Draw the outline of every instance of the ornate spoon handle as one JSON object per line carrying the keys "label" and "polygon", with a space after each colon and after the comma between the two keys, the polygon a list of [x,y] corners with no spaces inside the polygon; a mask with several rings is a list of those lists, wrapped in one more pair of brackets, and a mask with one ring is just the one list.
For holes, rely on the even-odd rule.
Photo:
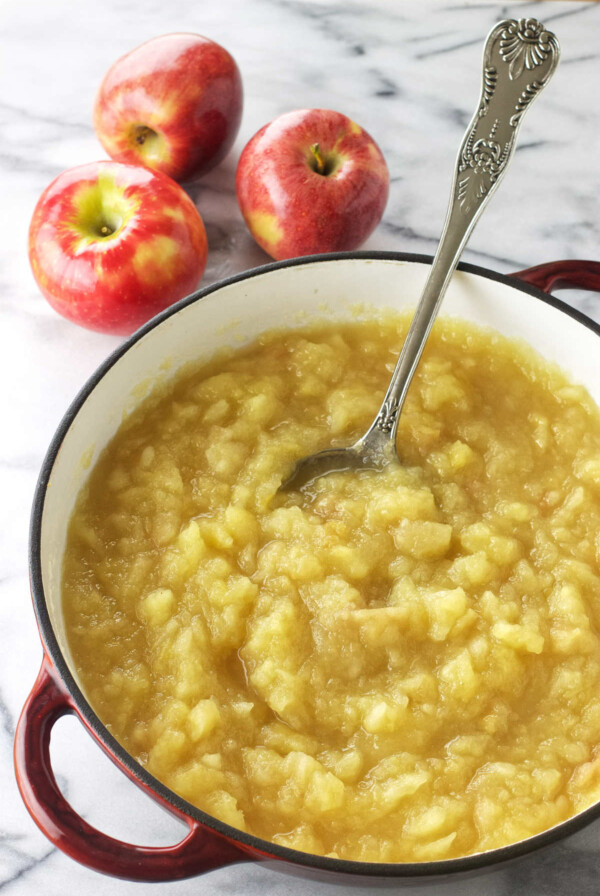
{"label": "ornate spoon handle", "polygon": [[467,130],[458,154],[448,212],[437,252],[426,284],[380,410],[370,429],[361,441],[368,447],[383,446],[383,441],[394,445],[400,412],[439,306],[462,251],[482,211],[500,182],[514,151],[517,133],[524,113],[548,82],[558,63],[560,50],[556,37],[534,18],[504,21],[494,27],[488,37],[484,48],[482,94],[477,110]]}

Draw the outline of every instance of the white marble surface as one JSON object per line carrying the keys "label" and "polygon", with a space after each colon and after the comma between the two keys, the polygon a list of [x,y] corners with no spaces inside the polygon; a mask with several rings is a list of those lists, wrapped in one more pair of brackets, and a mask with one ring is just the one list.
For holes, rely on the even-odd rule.
{"label": "white marble surface", "polygon": [[[4,422],[0,454],[0,891],[20,896],[36,893],[143,894],[151,886],[112,880],[75,864],[46,842],[23,807],[13,778],[12,743],[16,720],[40,663],[41,650],[27,588],[27,530],[32,493],[45,449],[72,396],[119,340],[84,331],[58,317],[39,295],[29,270],[26,250],[29,219],[40,192],[62,169],[104,156],[91,125],[92,100],[104,71],[119,55],[152,36],[175,30],[197,31],[223,43],[237,59],[244,77],[246,101],[241,133],[229,159],[190,191],[206,221],[211,249],[204,284],[267,261],[246,232],[233,195],[235,165],[242,146],[262,124],[292,107],[327,106],[349,114],[374,135],[386,155],[392,176],[391,198],[381,224],[364,248],[432,253],[442,223],[455,153],[478,96],[481,48],[484,35],[499,18],[534,14],[555,28],[563,47],[563,60],[552,85],[527,117],[511,172],[472,238],[465,259],[506,272],[556,258],[600,257],[600,180],[597,96],[600,91],[600,5],[580,2],[424,2],[420,0],[224,0],[205,2],[141,0],[0,0],[0,93],[2,213],[0,217],[0,381],[3,385]],[[120,775],[72,717],[56,727],[52,751],[56,773],[70,800],[87,819],[110,833],[145,844],[174,842],[182,830]],[[600,871],[600,821],[563,844],[492,875],[448,887],[426,886],[420,893],[595,895]],[[161,892],[185,894],[282,893],[317,894],[324,885],[283,876],[259,865],[245,864],[211,873],[203,878],[159,887]],[[568,299],[600,321],[600,298],[573,292]]]}

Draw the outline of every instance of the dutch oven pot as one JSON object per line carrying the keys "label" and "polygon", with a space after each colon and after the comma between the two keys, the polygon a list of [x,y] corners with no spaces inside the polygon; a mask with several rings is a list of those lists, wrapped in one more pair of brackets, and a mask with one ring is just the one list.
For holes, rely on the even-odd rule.
{"label": "dutch oven pot", "polygon": [[[33,601],[44,649],[42,667],[18,723],[15,745],[16,776],[26,806],[45,835],[64,852],[93,869],[132,880],[161,881],[180,879],[241,861],[279,860],[278,868],[330,880],[409,882],[425,878],[439,880],[493,866],[521,856],[570,834],[600,815],[600,802],[550,830],[504,848],[458,859],[410,864],[384,864],[347,861],[308,854],[274,844],[235,829],[192,806],[151,776],[118,744],[94,712],[81,689],[69,652],[61,610],[61,568],[68,523],[77,494],[86,476],[82,460],[92,449],[94,460],[115,433],[123,417],[139,400],[140,386],[164,377],[165,364],[171,364],[171,373],[181,364],[210,355],[221,346],[251,339],[268,328],[299,325],[310,317],[350,318],[359,304],[404,309],[415,305],[426,277],[430,257],[382,253],[320,256],[267,265],[199,291],[150,321],[112,354],[86,384],[66,414],[52,442],[42,468],[33,505],[30,545],[30,567]],[[556,362],[600,404],[600,326],[542,291],[553,288],[576,287],[600,291],[600,263],[556,261],[509,277],[466,264],[459,265],[444,300],[442,315],[460,317],[527,341],[547,359]],[[187,824],[189,831],[181,842],[171,847],[142,847],[121,842],[94,829],[73,810],[58,788],[50,763],[49,746],[53,724],[65,713],[75,714],[113,761],[164,808]]]}

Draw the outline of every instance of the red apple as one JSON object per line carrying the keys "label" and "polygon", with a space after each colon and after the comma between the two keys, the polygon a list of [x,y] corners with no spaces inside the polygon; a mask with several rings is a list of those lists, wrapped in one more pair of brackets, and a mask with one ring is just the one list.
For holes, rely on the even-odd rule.
{"label": "red apple", "polygon": [[389,171],[379,147],[366,131],[344,115],[331,110],[311,109],[290,112],[279,117],[258,131],[243,149],[237,169],[236,186],[238,202],[248,228],[260,246],[273,258],[280,259],[311,254],[355,249],[368,237],[381,219],[389,193]]}
{"label": "red apple", "polygon": [[203,222],[193,202],[179,185],[165,175],[144,168],[107,161],[101,161],[69,169],[58,176],[46,189],[36,205],[29,230],[29,257],[36,282],[51,305],[68,319],[91,329],[107,333],[128,334],[157,313],[195,289],[205,269],[207,257],[207,240]]}
{"label": "red apple", "polygon": [[223,159],[231,147],[239,130],[243,101],[241,76],[234,59],[223,47],[205,37],[193,34],[167,34],[153,39],[137,47],[114,63],[104,78],[95,102],[94,125],[98,138],[111,158],[126,163],[143,165],[162,172],[180,182],[203,175]]}

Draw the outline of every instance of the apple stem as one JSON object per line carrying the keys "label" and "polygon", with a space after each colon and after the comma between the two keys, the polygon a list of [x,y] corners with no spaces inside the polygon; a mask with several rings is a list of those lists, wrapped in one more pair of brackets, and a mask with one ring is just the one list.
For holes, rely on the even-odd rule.
{"label": "apple stem", "polygon": [[315,164],[313,169],[319,174],[325,174],[326,161],[321,151],[318,143],[316,143],[311,145],[310,149],[314,159]]}
{"label": "apple stem", "polygon": [[136,129],[135,142],[140,145],[143,145],[148,137],[155,133],[152,129],[144,125],[141,125]]}

